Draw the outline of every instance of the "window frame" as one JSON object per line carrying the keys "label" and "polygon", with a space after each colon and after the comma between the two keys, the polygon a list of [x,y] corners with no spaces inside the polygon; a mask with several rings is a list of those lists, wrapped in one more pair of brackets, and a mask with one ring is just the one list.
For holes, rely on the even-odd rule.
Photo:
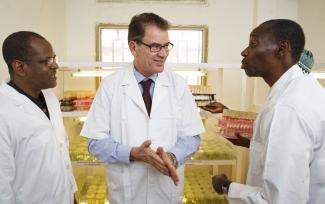
{"label": "window frame", "polygon": [[[202,43],[202,62],[200,63],[207,63],[208,59],[208,26],[206,25],[172,25],[169,30],[189,30],[202,31],[203,33],[202,38],[203,36]],[[101,61],[102,59],[101,46],[101,34],[102,29],[126,29],[128,28],[128,24],[122,24],[104,23],[100,23],[96,25],[96,61]],[[206,75],[201,77],[201,85],[206,85],[207,83],[207,77]],[[99,83],[99,81],[97,82],[95,83]]]}

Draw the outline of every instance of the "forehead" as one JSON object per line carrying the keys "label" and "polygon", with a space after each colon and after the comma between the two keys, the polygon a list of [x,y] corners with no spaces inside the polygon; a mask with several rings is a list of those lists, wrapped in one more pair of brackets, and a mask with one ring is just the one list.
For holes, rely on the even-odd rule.
{"label": "forehead", "polygon": [[34,52],[34,54],[44,56],[50,56],[54,53],[51,45],[47,40],[38,38],[32,38],[32,39],[30,44]]}
{"label": "forehead", "polygon": [[263,39],[274,40],[274,37],[271,30],[268,26],[262,25],[261,25],[257,27],[251,32],[250,37],[252,38],[259,39]]}
{"label": "forehead", "polygon": [[151,43],[154,42],[164,44],[169,42],[168,31],[169,30],[163,30],[158,27],[154,25],[147,25],[145,28],[145,34],[143,38],[145,40],[146,40]]}

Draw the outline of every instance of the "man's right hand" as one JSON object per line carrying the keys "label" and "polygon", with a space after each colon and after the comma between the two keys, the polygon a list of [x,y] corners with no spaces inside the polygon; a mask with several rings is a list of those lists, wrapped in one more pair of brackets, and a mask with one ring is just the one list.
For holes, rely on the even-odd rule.
{"label": "man's right hand", "polygon": [[142,161],[151,165],[157,169],[158,171],[167,176],[169,176],[169,171],[164,162],[155,151],[154,151],[150,148],[151,142],[151,140],[146,140],[138,147],[134,147],[131,149],[130,156],[130,160],[138,161]]}
{"label": "man's right hand", "polygon": [[250,144],[250,139],[247,138],[242,136],[238,133],[237,133],[234,135],[238,138],[234,139],[230,138],[225,138],[228,140],[233,144],[237,146],[241,146],[244,147],[249,148]]}

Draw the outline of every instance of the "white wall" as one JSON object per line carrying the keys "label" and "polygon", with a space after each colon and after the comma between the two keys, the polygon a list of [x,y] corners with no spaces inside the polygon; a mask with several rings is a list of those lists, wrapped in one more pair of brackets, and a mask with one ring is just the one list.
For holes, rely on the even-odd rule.
{"label": "white wall", "polygon": [[[66,4],[67,12],[67,57],[72,60],[95,60],[95,25],[99,23],[115,23],[128,24],[132,16],[144,12],[155,12],[168,20],[175,25],[209,25],[209,41],[209,62],[218,61],[228,61],[237,62],[240,58],[238,54],[231,51],[238,48],[244,43],[237,37],[240,35],[248,34],[250,28],[246,26],[251,22],[250,8],[253,1],[221,0],[208,1],[208,5],[197,5],[193,4],[189,5],[181,4],[171,5],[164,3],[107,3],[99,3],[95,0],[67,0]],[[233,40],[225,40],[225,38],[230,38]],[[230,10],[234,12],[227,12]]]}
{"label": "white wall", "polygon": [[325,44],[324,40],[325,36],[325,0],[299,0],[299,7],[298,11],[299,11],[298,21],[302,26],[304,30],[306,37],[306,48],[311,50],[313,52],[316,63],[325,63]]}
{"label": "white wall", "polygon": [[[139,13],[146,12],[153,12],[158,14],[170,21],[174,25],[207,25],[209,29],[208,63],[240,63],[241,58],[240,52],[246,45],[249,33],[252,28],[254,1],[252,0],[241,1],[237,0],[209,0],[207,4],[193,4],[189,5],[183,4],[176,4],[172,6],[165,3],[99,3],[95,0],[66,0],[67,19],[66,23],[67,37],[67,57],[70,61],[81,60],[85,61],[94,60],[96,55],[95,44],[95,26],[99,23],[107,23],[128,24],[132,16]],[[228,76],[237,78],[241,78],[242,71],[238,69],[236,70],[224,71],[224,89],[216,89],[219,98],[230,107],[238,108],[240,103],[241,80],[228,80]],[[220,71],[211,72],[207,82],[215,87],[220,87],[220,80],[215,80],[220,78]]]}
{"label": "white wall", "polygon": [[[231,63],[240,64],[241,59],[240,52],[248,45],[249,34],[253,28],[263,21],[274,18],[286,18],[294,20],[298,20],[299,0],[248,0],[244,1],[236,0],[208,0],[206,4],[192,4],[188,5],[182,4],[176,4],[172,6],[165,3],[136,3],[132,2],[128,3],[99,3],[95,0],[66,0],[67,60],[72,61],[78,60],[85,61],[90,61],[95,60],[96,52],[95,48],[96,36],[96,24],[103,23],[128,24],[133,15],[144,12],[155,12],[168,20],[175,25],[207,25],[209,28],[208,62],[213,63]],[[213,86],[219,100],[231,108],[237,109],[241,108],[255,110],[262,104],[269,89],[263,80],[257,79],[247,79],[243,71],[236,69],[224,70],[209,71],[208,84]],[[83,83],[73,89],[92,87],[95,81],[91,80],[87,82],[83,79]],[[243,91],[244,93],[244,101],[240,101]],[[242,85],[246,86],[246,90]]]}
{"label": "white wall", "polygon": [[5,63],[2,56],[2,43],[7,36],[14,32],[23,30],[27,30],[36,32],[42,35],[50,41],[58,57],[64,56],[66,55],[65,26],[65,0],[30,0],[26,1],[22,0],[0,0],[0,26],[1,30],[0,35],[1,48],[0,53],[1,54],[0,61],[0,81],[8,79],[9,77],[6,64]]}

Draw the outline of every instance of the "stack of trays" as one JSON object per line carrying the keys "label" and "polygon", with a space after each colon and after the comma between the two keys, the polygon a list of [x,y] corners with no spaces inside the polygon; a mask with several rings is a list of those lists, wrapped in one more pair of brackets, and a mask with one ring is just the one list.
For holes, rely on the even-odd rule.
{"label": "stack of trays", "polygon": [[64,96],[60,101],[61,111],[67,112],[68,111],[88,111],[90,107],[94,97],[94,92],[90,91],[66,91],[68,92],[64,92]]}
{"label": "stack of trays", "polygon": [[87,176],[84,174],[80,174],[77,178],[77,183],[78,189],[77,196],[79,203],[96,204],[103,204],[108,201],[108,193],[104,176],[94,175],[96,176]]}
{"label": "stack of trays", "polygon": [[211,175],[208,168],[205,166],[195,166],[195,168],[186,168],[185,175],[184,195],[183,202],[185,204],[224,204],[226,200],[225,196],[224,195],[220,195],[214,191],[214,190],[211,183]]}
{"label": "stack of trays", "polygon": [[86,138],[79,136],[78,135],[77,139],[71,142],[70,141],[69,149],[70,157],[72,161],[82,161],[95,162],[99,162],[99,160],[95,157],[88,153],[88,142],[87,138]]}
{"label": "stack of trays", "polygon": [[251,138],[253,133],[253,124],[257,114],[255,113],[250,112],[238,111],[226,109],[224,109],[222,118],[218,119],[219,132],[223,137],[233,139],[237,139],[236,134],[240,134],[243,137]]}
{"label": "stack of trays", "polygon": [[232,144],[228,142],[223,138],[219,136],[208,134],[204,134],[202,135],[201,136],[201,144],[199,150],[193,155],[191,159],[194,160],[231,160],[236,158],[234,148]]}

